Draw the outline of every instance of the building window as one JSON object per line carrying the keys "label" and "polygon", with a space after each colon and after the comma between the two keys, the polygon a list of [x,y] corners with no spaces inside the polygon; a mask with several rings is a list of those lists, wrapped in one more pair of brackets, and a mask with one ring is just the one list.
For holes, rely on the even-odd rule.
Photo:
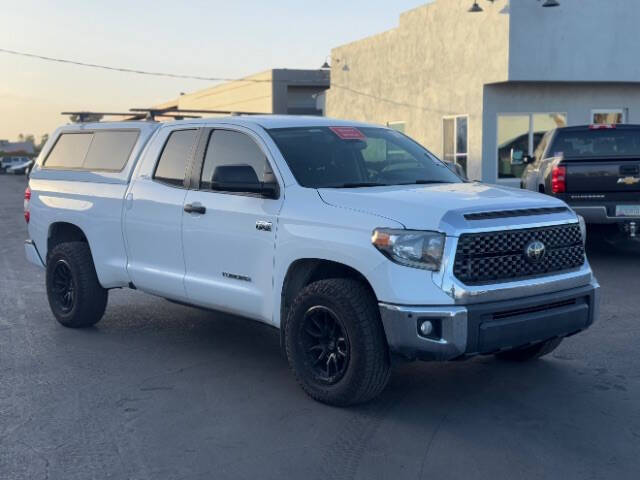
{"label": "building window", "polygon": [[498,114],[497,121],[497,146],[498,178],[520,178],[526,166],[524,163],[512,164],[512,151],[518,151],[525,155],[532,155],[546,132],[555,128],[567,126],[567,113],[525,113],[523,114]]}
{"label": "building window", "polygon": [[387,126],[392,129],[402,133],[405,133],[405,122],[403,121],[398,121],[394,122],[387,122]]}
{"label": "building window", "polygon": [[445,161],[450,163],[460,165],[466,176],[467,170],[468,148],[468,115],[448,117],[443,118],[443,156]]}
{"label": "building window", "polygon": [[591,124],[620,124],[626,122],[626,117],[624,109],[597,109],[591,111]]}

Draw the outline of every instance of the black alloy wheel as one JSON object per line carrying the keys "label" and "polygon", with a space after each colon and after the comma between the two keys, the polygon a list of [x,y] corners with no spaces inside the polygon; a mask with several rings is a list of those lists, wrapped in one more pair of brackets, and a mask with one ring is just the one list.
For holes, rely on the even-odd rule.
{"label": "black alloy wheel", "polygon": [[90,249],[88,243],[75,241],[56,244],[47,254],[46,271],[46,285],[48,301],[52,312],[58,321],[64,326],[72,328],[80,328],[95,325],[103,317],[108,299],[108,290],[102,287],[98,280]]}
{"label": "black alloy wheel", "polygon": [[54,298],[58,305],[62,313],[69,313],[74,307],[76,296],[76,288],[75,283],[71,269],[67,261],[63,259],[59,259],[56,263],[53,270],[53,288]]}
{"label": "black alloy wheel", "polygon": [[304,316],[303,334],[301,339],[306,357],[306,361],[312,373],[318,381],[331,385],[337,383],[344,375],[349,365],[350,355],[350,345],[344,327],[335,313],[325,306],[313,306],[307,310]]}
{"label": "black alloy wheel", "polygon": [[376,297],[368,286],[359,280],[350,278],[327,278],[310,283],[297,294],[289,309],[284,329],[284,341],[289,365],[298,382],[306,393],[316,400],[333,406],[344,406],[362,403],[372,399],[383,391],[391,375],[389,353]]}

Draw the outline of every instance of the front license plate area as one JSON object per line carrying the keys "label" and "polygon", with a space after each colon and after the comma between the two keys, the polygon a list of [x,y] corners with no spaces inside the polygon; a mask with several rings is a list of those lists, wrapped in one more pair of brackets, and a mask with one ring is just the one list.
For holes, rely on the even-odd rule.
{"label": "front license plate area", "polygon": [[640,205],[616,205],[616,216],[621,217],[640,217]]}

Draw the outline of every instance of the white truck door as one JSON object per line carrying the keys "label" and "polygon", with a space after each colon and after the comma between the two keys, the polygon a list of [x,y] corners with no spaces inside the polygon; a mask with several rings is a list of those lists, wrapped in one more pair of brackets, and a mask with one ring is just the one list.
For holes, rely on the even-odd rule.
{"label": "white truck door", "polygon": [[183,253],[181,225],[184,202],[187,191],[186,186],[186,172],[194,152],[199,130],[186,128],[162,131],[157,140],[160,151],[147,153],[154,158],[147,158],[125,199],[124,228],[128,254],[127,270],[136,288],[151,293],[172,299],[186,301],[184,282],[185,267]]}
{"label": "white truck door", "polygon": [[[184,255],[186,265],[185,286],[190,303],[247,316],[267,322],[272,322],[273,296],[273,273],[277,219],[282,203],[282,195],[265,148],[258,137],[235,130],[207,129],[201,139],[194,165],[193,183],[186,197],[183,218],[183,233]],[[270,195],[257,191],[266,182],[276,188]]]}

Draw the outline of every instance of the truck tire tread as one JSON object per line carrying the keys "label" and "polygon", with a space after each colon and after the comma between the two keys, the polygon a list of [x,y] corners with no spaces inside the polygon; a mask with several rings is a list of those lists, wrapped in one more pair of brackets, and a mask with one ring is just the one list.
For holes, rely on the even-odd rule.
{"label": "truck tire tread", "polygon": [[[48,255],[46,277],[47,293],[51,309],[55,317],[62,325],[72,328],[80,328],[92,326],[100,321],[105,311],[108,299],[108,290],[102,287],[98,280],[89,245],[84,242],[67,242],[56,245]],[[58,259],[63,259],[68,262],[75,282],[76,298],[72,309],[67,315],[58,308],[53,300],[51,291],[52,285],[52,269]]]}
{"label": "truck tire tread", "polygon": [[[286,352],[290,367],[298,382],[307,394],[321,402],[338,406],[352,405],[366,402],[380,394],[386,386],[391,374],[388,348],[377,308],[377,303],[370,290],[359,281],[345,278],[334,278],[314,282],[305,287],[294,301],[291,307],[285,329]],[[306,306],[319,299],[329,302],[343,313],[348,312],[342,319],[351,334],[350,338],[352,359],[356,356],[355,361],[359,370],[355,375],[347,371],[344,378],[332,387],[324,387],[310,381],[297,366],[294,328],[300,316],[304,314]],[[349,368],[356,368],[351,361]]]}

